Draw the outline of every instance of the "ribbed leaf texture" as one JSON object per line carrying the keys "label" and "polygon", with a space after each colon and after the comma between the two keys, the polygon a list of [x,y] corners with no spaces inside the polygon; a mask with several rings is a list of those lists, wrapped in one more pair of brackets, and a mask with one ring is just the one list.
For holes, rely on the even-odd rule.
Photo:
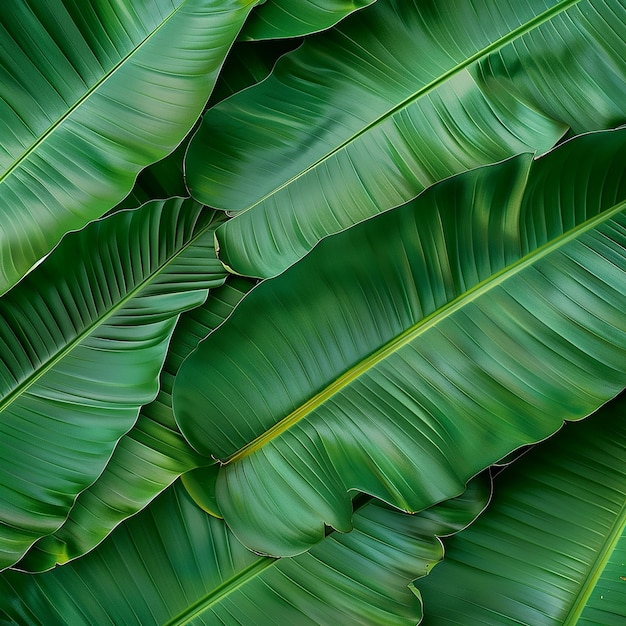
{"label": "ribbed leaf texture", "polygon": [[215,461],[197,454],[182,437],[174,420],[171,405],[171,395],[174,378],[182,362],[207,335],[223,321],[254,283],[239,277],[233,277],[223,286],[213,290],[205,304],[182,315],[172,336],[166,359],[160,375],[160,387],[156,399],[142,408],[137,422],[129,433],[122,437],[105,469],[94,484],[80,494],[71,510],[68,518],[56,532],[39,540],[16,566],[19,570],[42,571],[86,553],[95,546],[122,521],[142,509],[182,473]]}
{"label": "ribbed leaf texture", "polygon": [[423,595],[427,625],[512,626],[622,626],[626,621],[626,452],[626,396],[610,404],[581,424],[567,425],[561,432],[526,455],[496,478],[494,498],[488,510],[470,529],[446,542],[446,560],[418,585]]}
{"label": "ribbed leaf texture", "polygon": [[138,3],[115,0],[14,0],[0,3],[0,295],[12,286],[70,230],[80,229],[88,222],[103,215],[129,192],[140,169],[170,153],[195,123],[208,97],[224,59],[255,0],[144,0]]}
{"label": "ribbed leaf texture", "polygon": [[181,431],[198,451],[223,461],[216,485],[217,504],[227,523],[246,545],[267,554],[286,555],[303,551],[323,538],[325,524],[346,532],[351,526],[350,489],[369,493],[404,510],[417,511],[462,492],[466,479],[520,446],[546,438],[566,420],[582,419],[626,386],[626,214],[626,129],[580,136],[536,161],[527,153],[497,165],[480,168],[435,185],[412,202],[322,241],[309,255],[275,279],[264,281],[250,292],[226,321],[183,363],[174,386],[173,407]]}
{"label": "ribbed leaf texture", "polygon": [[188,151],[186,170],[191,195],[211,206],[240,214],[218,231],[220,258],[237,273],[266,277],[276,275],[309,251],[319,239],[412,198],[430,184],[476,166],[492,163],[529,150],[547,151],[569,127],[576,133],[613,127],[626,121],[626,3],[622,0],[438,0],[381,0],[349,17],[331,30],[307,41],[300,49],[282,58],[268,80],[221,103],[206,113]]}
{"label": "ribbed leaf texture", "polygon": [[141,406],[153,400],[157,392],[159,374],[178,314],[205,301],[209,289],[224,282],[225,272],[214,253],[214,229],[224,216],[204,209],[193,200],[175,199],[149,203],[136,210],[117,213],[66,237],[50,256],[0,301],[0,521],[0,568],[14,564],[37,538],[55,532],[64,521],[77,495],[94,481],[106,465],[118,440],[133,426]]}
{"label": "ribbed leaf texture", "polygon": [[310,552],[292,559],[275,560],[248,552],[220,520],[209,516],[193,504],[179,484],[172,487],[136,517],[122,525],[95,551],[75,562],[38,576],[9,571],[0,576],[0,622],[5,623],[53,625],[136,624],[195,624],[239,626],[328,625],[414,626],[421,618],[421,605],[410,583],[442,558],[442,548],[437,536],[453,533],[470,523],[482,509],[490,492],[479,479],[471,482],[465,495],[413,517],[372,501],[360,507],[355,514],[355,529],[349,534],[332,533]]}

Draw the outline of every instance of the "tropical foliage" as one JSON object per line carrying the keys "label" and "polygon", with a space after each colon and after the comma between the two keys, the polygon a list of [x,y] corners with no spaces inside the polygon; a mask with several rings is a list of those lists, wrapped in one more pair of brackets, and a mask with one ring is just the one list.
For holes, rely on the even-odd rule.
{"label": "tropical foliage", "polygon": [[503,625],[507,624],[566,625],[574,624],[616,626],[623,624],[626,602],[624,567],[626,560],[626,397],[622,397],[582,424],[568,425],[553,439],[538,447],[495,479],[495,496],[489,509],[469,530],[447,542],[445,561],[427,578],[418,582],[428,610],[428,624]]}
{"label": "tropical foliage", "polygon": [[[626,619],[624,555],[626,520],[624,399],[613,400],[626,386],[626,129],[626,19],[625,0],[87,0],[16,0],[0,5],[0,564],[0,623],[30,624],[418,624],[619,624]],[[458,532],[445,556],[440,538]]]}

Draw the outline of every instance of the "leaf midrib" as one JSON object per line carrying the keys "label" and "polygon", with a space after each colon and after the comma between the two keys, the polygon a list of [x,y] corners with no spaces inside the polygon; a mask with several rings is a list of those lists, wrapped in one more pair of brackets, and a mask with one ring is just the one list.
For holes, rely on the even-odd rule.
{"label": "leaf midrib", "polygon": [[252,209],[312,171],[357,140],[388,119],[436,89],[438,87],[476,62],[488,56],[508,44],[552,19],[556,16],[577,4],[583,0],[563,0],[554,6],[528,21],[499,39],[478,51],[453,67],[434,80],[422,87],[413,94],[369,123],[357,132],[315,162],[269,192],[250,205],[240,210],[232,210],[234,216],[240,215]]}
{"label": "leaf midrib", "polygon": [[193,619],[201,614],[206,610],[218,603],[259,575],[273,565],[282,559],[266,557],[259,557],[259,559],[245,568],[236,573],[236,575],[227,580],[223,583],[192,604],[182,612],[165,623],[163,626],[180,626],[188,623]]}
{"label": "leaf midrib", "polygon": [[589,569],[571,608],[563,622],[563,626],[575,626],[578,622],[587,604],[615,549],[618,542],[622,536],[626,529],[626,502],[624,502],[612,526],[603,541],[602,545],[597,554],[596,558]]}
{"label": "leaf midrib", "polygon": [[[103,315],[98,317],[61,350],[57,352],[44,362],[41,367],[36,369],[0,401],[0,414],[57,364],[65,358],[68,354],[97,328],[113,316],[121,309],[183,253],[215,225],[215,220],[211,219],[205,227],[201,227],[197,234],[192,237],[186,244],[170,257],[130,291],[113,307],[105,311]],[[138,209],[129,209],[133,211]]]}
{"label": "leaf midrib", "polygon": [[[223,600],[271,567],[275,566],[285,559],[296,558],[300,555],[292,557],[275,557],[259,556],[258,560],[239,571],[185,609],[161,626],[181,626],[186,624]],[[372,502],[373,497],[362,493],[357,493],[352,501],[354,514]],[[326,540],[329,536],[338,531],[329,527],[329,532],[322,541]]]}
{"label": "leaf midrib", "polygon": [[32,155],[55,131],[59,127],[72,116],[75,111],[85,102],[107,81],[137,53],[143,48],[145,44],[163,28],[181,9],[190,0],[182,0],[179,6],[174,9],[165,19],[138,44],[96,82],[60,117],[25,151],[15,161],[12,166],[5,171],[0,177],[0,185]]}
{"label": "leaf midrib", "polygon": [[600,213],[534,250],[481,282],[434,312],[420,320],[347,371],[261,435],[225,459],[220,461],[224,465],[238,461],[251,454],[279,436],[341,391],[359,377],[436,325],[443,321],[465,306],[583,234],[595,228],[626,209],[626,199]]}

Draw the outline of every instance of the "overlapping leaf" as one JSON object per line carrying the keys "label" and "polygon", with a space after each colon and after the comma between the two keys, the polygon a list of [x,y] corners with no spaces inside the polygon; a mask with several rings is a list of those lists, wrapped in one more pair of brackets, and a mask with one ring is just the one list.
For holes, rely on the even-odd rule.
{"label": "overlapping leaf", "polygon": [[86,223],[101,216],[128,193],[140,168],[169,154],[192,127],[209,95],[219,69],[255,0],[147,0],[132,3],[109,0],[21,0],[0,3],[0,295],[14,284],[70,230],[82,228]]}
{"label": "overlapping leaf", "polygon": [[101,546],[82,559],[44,574],[31,576],[11,571],[0,576],[0,621],[51,626],[58,624],[86,625],[101,624],[196,624],[240,626],[296,624],[300,626],[341,625],[415,625],[421,617],[421,605],[410,583],[442,558],[442,546],[436,537],[456,532],[472,521],[482,509],[490,491],[479,479],[471,482],[465,495],[413,517],[373,502],[366,503],[355,512],[355,529],[347,535],[332,533],[311,552],[292,559],[275,560],[248,552],[220,520],[210,517],[193,504],[179,484],[172,487],[135,518],[118,528]]}
{"label": "overlapping leaf", "polygon": [[272,71],[278,59],[283,55],[301,46],[302,38],[286,40],[273,40],[254,42],[236,42],[232,48],[221,71],[206,108],[211,108],[224,99],[267,78]]}
{"label": "overlapping leaf", "polygon": [[117,205],[108,214],[121,210],[136,208],[151,200],[160,199],[165,199],[177,196],[184,197],[189,195],[184,181],[183,168],[184,155],[187,149],[189,140],[188,135],[175,150],[166,157],[141,171],[130,193]]}
{"label": "overlapping leaf", "polygon": [[118,440],[134,425],[140,406],[154,399],[158,389],[158,377],[178,314],[205,301],[208,289],[224,282],[225,271],[215,256],[213,244],[214,228],[224,219],[193,201],[181,198],[149,203],[136,210],[117,213],[66,236],[53,253],[0,301],[0,527],[0,568],[14,564],[35,540],[57,530],[64,521],[77,495],[94,481],[106,465]]}
{"label": "overlapping leaf", "polygon": [[206,113],[188,153],[186,170],[191,194],[211,206],[241,213],[218,231],[220,258],[231,268],[244,275],[274,276],[303,255],[321,238],[410,199],[432,183],[472,167],[495,162],[527,150],[547,151],[570,126],[575,133],[612,127],[626,121],[626,4],[623,0],[542,0],[432,1],[380,0],[305,43],[300,49],[282,58],[268,80],[227,100]]}
{"label": "overlapping leaf", "polygon": [[555,437],[539,446],[496,478],[494,498],[487,512],[468,531],[446,543],[446,560],[418,585],[423,595],[427,625],[506,626],[510,625],[541,626],[620,626],[626,622],[626,422],[626,397],[621,397],[581,424],[568,425]]}
{"label": "overlapping leaf", "polygon": [[350,489],[369,493],[400,508],[415,511],[460,493],[469,477],[520,446],[549,436],[566,420],[583,418],[626,386],[626,319],[623,314],[626,284],[626,129],[578,137],[538,160],[528,154],[463,174],[433,186],[412,202],[322,241],[307,257],[276,278],[260,284],[248,294],[225,323],[197,348],[182,366],[174,386],[173,407],[180,429],[198,451],[222,460],[216,487],[217,504],[227,523],[246,545],[271,555],[295,554],[322,540],[325,524],[346,532],[351,527]]}
{"label": "overlapping leaf", "polygon": [[246,23],[240,36],[244,40],[259,40],[294,37],[306,35],[326,29],[334,25],[353,12],[371,4],[376,0],[269,0],[256,8]]}
{"label": "overlapping leaf", "polygon": [[15,567],[27,571],[42,571],[86,553],[99,543],[118,524],[143,508],[182,473],[214,461],[209,458],[202,457],[193,451],[181,435],[174,420],[171,407],[171,394],[174,377],[185,357],[215,328],[221,323],[252,285],[251,281],[235,277],[211,293],[205,304],[182,315],[173,334],[160,378],[159,392],[155,400],[141,409],[137,422],[131,431],[121,439],[105,469],[94,484],[79,495],[66,521],[55,533],[41,538]]}

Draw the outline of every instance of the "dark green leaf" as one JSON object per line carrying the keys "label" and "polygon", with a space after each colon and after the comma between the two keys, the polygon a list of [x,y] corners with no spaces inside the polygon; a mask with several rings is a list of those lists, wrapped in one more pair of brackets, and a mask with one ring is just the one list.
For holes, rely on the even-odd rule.
{"label": "dark green leaf", "polygon": [[263,80],[269,76],[279,58],[285,54],[297,48],[302,43],[301,39],[287,41],[283,40],[275,41],[275,40],[255,42],[236,42],[231,50],[221,71],[208,104],[209,109],[230,96]]}
{"label": "dark green leaf", "polygon": [[184,179],[183,170],[183,159],[189,143],[188,136],[171,154],[141,171],[130,193],[110,213],[126,209],[136,208],[151,200],[168,198],[176,196],[184,197],[189,195]]}

